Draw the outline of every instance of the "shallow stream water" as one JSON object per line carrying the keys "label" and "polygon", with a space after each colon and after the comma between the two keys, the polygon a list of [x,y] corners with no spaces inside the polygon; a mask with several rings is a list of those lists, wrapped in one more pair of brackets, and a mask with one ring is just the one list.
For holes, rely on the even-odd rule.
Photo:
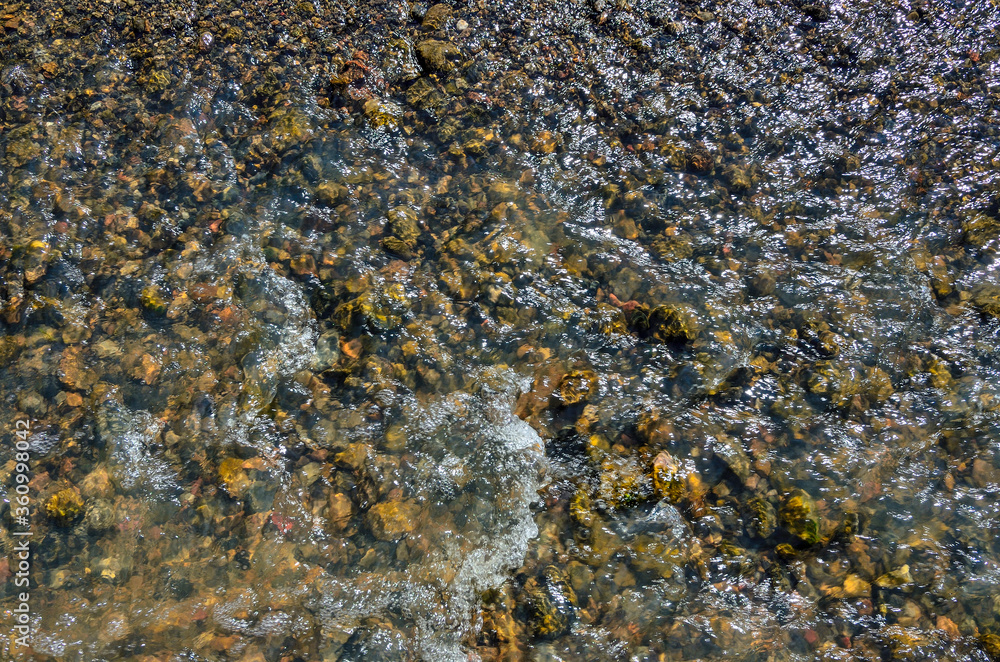
{"label": "shallow stream water", "polygon": [[[1000,9],[994,0],[825,1],[515,0],[493,3],[155,1],[36,2],[0,6],[0,511],[2,648],[12,660],[258,662],[369,661],[1000,660],[1000,88]],[[30,530],[30,645],[18,639],[17,531]],[[18,421],[29,427],[31,518],[17,516]]]}

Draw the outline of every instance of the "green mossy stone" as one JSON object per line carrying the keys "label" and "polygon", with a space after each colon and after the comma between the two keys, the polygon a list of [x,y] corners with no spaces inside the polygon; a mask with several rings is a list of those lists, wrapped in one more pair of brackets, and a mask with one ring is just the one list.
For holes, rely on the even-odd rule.
{"label": "green mossy stone", "polygon": [[557,566],[547,566],[541,576],[529,578],[523,589],[531,627],[534,635],[543,638],[555,638],[568,632],[576,617],[576,596],[570,584]]}
{"label": "green mossy stone", "polygon": [[142,290],[140,297],[141,304],[146,311],[155,315],[164,315],[167,311],[169,303],[156,286],[148,286]]}
{"label": "green mossy stone", "polygon": [[648,319],[648,331],[653,338],[663,343],[683,343],[693,340],[697,335],[697,325],[695,317],[692,311],[686,307],[674,305],[662,305],[654,308],[650,311]]}
{"label": "green mossy stone", "polygon": [[809,494],[802,490],[797,489],[787,494],[780,512],[780,519],[786,531],[797,538],[809,544],[814,544],[820,541],[820,521],[815,502]]}

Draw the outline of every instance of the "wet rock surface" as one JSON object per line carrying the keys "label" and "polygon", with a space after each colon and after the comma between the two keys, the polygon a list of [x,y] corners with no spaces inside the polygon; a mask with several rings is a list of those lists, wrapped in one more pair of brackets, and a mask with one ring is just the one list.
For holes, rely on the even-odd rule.
{"label": "wet rock surface", "polygon": [[[371,2],[128,2],[101,4],[14,2],[0,9],[0,371],[3,489],[13,495],[15,420],[30,419],[34,635],[30,650],[3,649],[24,659],[481,660],[985,660],[1000,657],[995,490],[1000,482],[1000,283],[996,274],[1000,12],[992,3],[510,2],[489,5]],[[16,543],[8,507],[0,540],[8,554]],[[17,600],[9,580],[0,595],[9,610]]]}

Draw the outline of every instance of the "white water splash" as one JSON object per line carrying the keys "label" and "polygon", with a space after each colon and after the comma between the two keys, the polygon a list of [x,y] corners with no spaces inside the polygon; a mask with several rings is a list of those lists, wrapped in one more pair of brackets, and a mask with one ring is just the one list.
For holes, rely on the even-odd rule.
{"label": "white water splash", "polygon": [[[465,662],[476,657],[461,644],[471,632],[480,593],[503,583],[509,571],[522,565],[529,541],[538,534],[530,504],[537,499],[545,463],[543,445],[535,431],[512,413],[512,382],[499,391],[483,387],[478,394],[453,393],[419,405],[413,398],[404,407],[409,449],[415,455],[417,471],[405,480],[422,501],[462,517],[448,523],[449,529],[433,530],[446,523],[429,521],[419,533],[431,541],[431,547],[417,563],[405,563],[388,572],[346,572],[322,580],[322,597],[317,608],[326,632],[354,633],[353,646],[342,659],[398,659],[419,659],[446,662]],[[394,639],[383,642],[385,630],[362,631],[364,622],[376,618],[393,622],[405,645]]]}
{"label": "white water splash", "polygon": [[144,495],[153,496],[176,492],[178,488],[177,473],[159,451],[153,450],[155,441],[162,429],[162,423],[145,410],[134,411],[109,397],[100,407],[97,417],[98,431],[110,450],[111,467],[123,488]]}

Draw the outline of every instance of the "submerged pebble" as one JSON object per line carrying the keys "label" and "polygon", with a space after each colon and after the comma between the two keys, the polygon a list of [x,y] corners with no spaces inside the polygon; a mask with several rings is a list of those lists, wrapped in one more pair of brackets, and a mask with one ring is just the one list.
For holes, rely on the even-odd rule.
{"label": "submerged pebble", "polygon": [[[479,5],[281,2],[269,5],[122,3],[111,12],[41,0],[4,6],[0,36],[0,393],[6,431],[28,420],[35,551],[31,652],[36,659],[215,659],[432,660],[981,659],[1000,656],[992,574],[997,558],[989,496],[1000,481],[996,168],[996,13],[989,3],[910,4],[897,11],[876,4],[545,2]],[[7,473],[20,461],[6,444]]]}

